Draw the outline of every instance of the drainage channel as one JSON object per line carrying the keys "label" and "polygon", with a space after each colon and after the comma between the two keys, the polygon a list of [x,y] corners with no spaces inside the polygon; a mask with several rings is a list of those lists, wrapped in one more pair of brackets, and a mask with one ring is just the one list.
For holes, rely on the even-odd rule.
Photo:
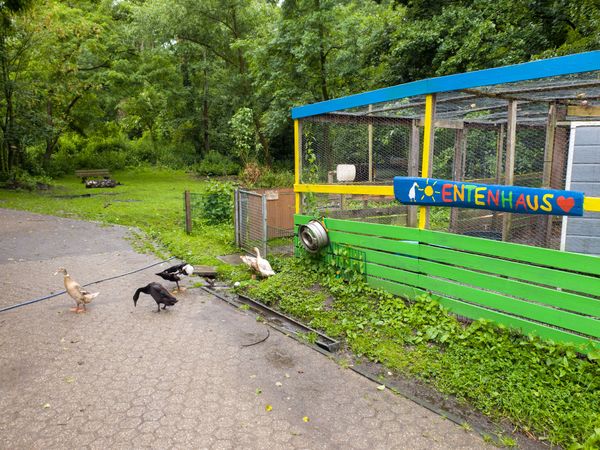
{"label": "drainage channel", "polygon": [[229,298],[217,292],[213,289],[202,287],[202,289],[234,306],[238,307],[242,305],[246,305],[261,316],[271,324],[285,332],[292,333],[298,336],[309,334],[316,335],[315,346],[332,353],[338,351],[340,347],[340,343],[320,332],[307,326],[284,314],[271,308],[264,304],[258,301],[242,295],[238,295],[233,298]]}
{"label": "drainage channel", "polygon": [[[505,426],[500,426],[492,421],[469,408],[459,413],[454,407],[447,408],[442,394],[438,394],[440,398],[427,400],[416,394],[397,380],[391,379],[381,379],[380,371],[361,364],[353,364],[348,367],[356,373],[378,384],[383,383],[394,392],[439,415],[461,426],[467,423],[484,439],[490,439],[498,445],[502,443],[500,436],[511,436],[517,440],[520,448],[527,449],[545,449],[546,446],[530,439],[520,433],[516,433]],[[258,301],[242,295],[227,296],[205,286],[200,288],[237,308],[242,305],[246,305],[255,312],[259,314],[267,320],[271,326],[286,334],[293,334],[297,340],[302,334],[313,333],[317,336],[314,349],[326,355],[340,350],[340,343],[329,337],[265,305]]]}

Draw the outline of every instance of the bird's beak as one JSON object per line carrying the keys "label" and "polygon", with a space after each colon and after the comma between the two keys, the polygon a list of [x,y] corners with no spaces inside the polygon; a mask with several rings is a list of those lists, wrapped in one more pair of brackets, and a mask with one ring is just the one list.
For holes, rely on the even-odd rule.
{"label": "bird's beak", "polygon": [[137,300],[134,300],[134,307],[138,306],[137,305]]}
{"label": "bird's beak", "polygon": [[55,276],[59,274],[59,273],[58,271],[54,272],[53,276],[54,275]]}

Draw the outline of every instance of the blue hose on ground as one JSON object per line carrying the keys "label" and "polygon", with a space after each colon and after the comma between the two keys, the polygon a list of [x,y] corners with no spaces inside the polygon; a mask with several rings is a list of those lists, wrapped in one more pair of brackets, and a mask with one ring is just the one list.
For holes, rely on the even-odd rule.
{"label": "blue hose on ground", "polygon": [[[84,287],[96,284],[130,275],[147,269],[154,266],[167,262],[176,258],[172,257],[167,259],[126,273],[110,277],[95,281],[82,285]],[[62,291],[42,297],[20,303],[6,307],[0,309],[0,313],[45,300],[64,294],[67,291],[63,290]]]}

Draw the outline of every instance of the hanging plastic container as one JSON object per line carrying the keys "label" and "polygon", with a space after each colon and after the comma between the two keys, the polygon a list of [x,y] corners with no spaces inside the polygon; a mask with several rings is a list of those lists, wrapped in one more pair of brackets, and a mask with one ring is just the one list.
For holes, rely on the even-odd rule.
{"label": "hanging plastic container", "polygon": [[322,223],[317,220],[312,220],[305,224],[300,226],[298,234],[299,239],[303,247],[310,253],[316,253],[329,244],[329,239],[325,228]]}

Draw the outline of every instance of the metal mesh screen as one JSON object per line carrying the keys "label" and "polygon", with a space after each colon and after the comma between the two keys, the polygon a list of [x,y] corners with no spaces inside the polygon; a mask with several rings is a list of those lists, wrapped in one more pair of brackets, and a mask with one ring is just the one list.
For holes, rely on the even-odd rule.
{"label": "metal mesh screen", "polygon": [[253,252],[253,248],[257,247],[264,256],[267,252],[266,239],[267,224],[266,223],[266,199],[260,194],[250,191],[240,190],[236,190],[235,195],[235,204],[236,208],[235,217],[235,224],[236,242],[239,247],[247,252]]}
{"label": "metal mesh screen", "polygon": [[[416,174],[420,144],[422,137],[422,119],[424,112],[424,101],[419,98],[414,101],[377,110],[370,110],[319,115],[302,120],[301,175],[301,183],[313,184],[358,183],[390,184],[394,176]],[[344,175],[343,166],[354,165],[354,173]],[[389,115],[377,116],[384,113]]]}
{"label": "metal mesh screen", "polygon": [[292,189],[267,190],[250,191],[238,189],[235,193],[235,228],[236,242],[239,247],[252,254],[255,246],[265,255],[269,253],[293,253],[294,224],[293,219],[295,208],[295,196]]}
{"label": "metal mesh screen", "polygon": [[408,213],[409,207],[396,202],[393,197],[381,196],[334,194],[306,193],[301,195],[302,209],[302,213],[318,217],[327,217],[377,223],[406,226],[408,225]]}
{"label": "metal mesh screen", "polygon": [[[507,184],[530,187],[565,189],[570,120],[594,120],[593,108],[600,105],[600,71],[466,89],[436,94],[433,151],[431,169],[433,178],[488,184]],[[421,174],[425,96],[416,96],[301,119],[301,184],[391,184],[394,176],[428,176]],[[551,248],[559,248],[562,219],[557,216],[509,213],[472,209],[431,207],[427,227],[431,229]],[[303,194],[302,212],[333,217],[415,226],[415,207],[406,208],[390,198],[345,195]],[[540,205],[526,204],[529,210],[539,209]]]}

